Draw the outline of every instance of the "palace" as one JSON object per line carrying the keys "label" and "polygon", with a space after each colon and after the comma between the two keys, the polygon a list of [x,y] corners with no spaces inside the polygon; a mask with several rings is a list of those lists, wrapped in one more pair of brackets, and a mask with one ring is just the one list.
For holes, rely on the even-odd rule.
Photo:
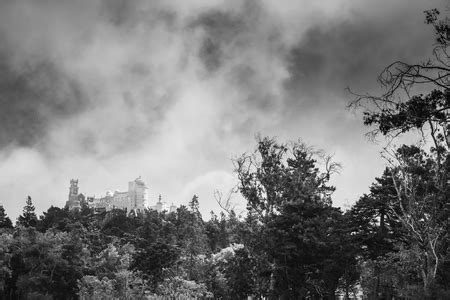
{"label": "palace", "polygon": [[[128,183],[128,191],[121,192],[116,190],[114,193],[108,191],[105,196],[99,198],[91,197],[86,197],[81,193],[79,193],[78,180],[71,179],[68,198],[66,205],[70,210],[81,209],[83,203],[88,205],[88,207],[94,209],[95,212],[109,211],[113,209],[121,209],[125,210],[129,213],[133,212],[143,212],[147,207],[148,196],[147,192],[148,188],[143,180],[139,177]],[[162,200],[160,195],[157,204],[148,208],[159,211],[160,212],[165,210],[171,212],[176,210],[176,206],[172,204],[168,210],[166,204]]]}

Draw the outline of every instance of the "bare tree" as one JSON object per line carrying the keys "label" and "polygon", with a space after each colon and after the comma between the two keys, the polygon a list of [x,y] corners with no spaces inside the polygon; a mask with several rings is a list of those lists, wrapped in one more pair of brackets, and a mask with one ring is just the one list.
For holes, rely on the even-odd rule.
{"label": "bare tree", "polygon": [[229,215],[231,215],[234,210],[235,213],[236,206],[232,201],[232,196],[238,192],[238,190],[237,186],[229,190],[225,196],[224,195],[220,190],[215,190],[214,192],[214,196],[215,200],[220,207]]}
{"label": "bare tree", "polygon": [[386,158],[391,165],[389,169],[396,192],[396,200],[389,204],[390,213],[400,220],[405,230],[409,248],[416,252],[419,259],[420,275],[422,279],[425,294],[430,294],[430,289],[435,281],[438,269],[442,264],[442,260],[445,255],[443,244],[448,225],[448,217],[445,211],[449,192],[443,187],[439,178],[445,175],[438,165],[435,159],[416,146],[404,146],[393,152],[386,152]]}
{"label": "bare tree", "polygon": [[364,108],[364,124],[376,126],[372,131],[368,133],[372,137],[380,133],[386,136],[394,137],[413,129],[421,131],[428,130],[433,140],[435,147],[439,153],[442,147],[450,148],[450,64],[448,48],[450,41],[450,19],[446,17],[439,19],[440,12],[435,9],[426,12],[426,23],[433,26],[435,33],[436,41],[431,58],[422,63],[414,64],[401,61],[396,61],[387,66],[378,77],[378,81],[386,91],[380,95],[360,94],[352,93],[356,98],[349,104],[349,108]]}

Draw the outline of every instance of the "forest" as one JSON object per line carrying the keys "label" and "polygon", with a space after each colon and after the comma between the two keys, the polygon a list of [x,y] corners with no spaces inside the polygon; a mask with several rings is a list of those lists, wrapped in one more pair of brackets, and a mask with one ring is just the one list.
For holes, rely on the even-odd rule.
{"label": "forest", "polygon": [[410,145],[388,146],[383,153],[386,163],[385,171],[374,179],[368,193],[355,200],[353,206],[345,211],[332,205],[334,187],[329,182],[342,168],[332,157],[301,142],[283,142],[271,137],[257,137],[255,149],[231,161],[238,183],[237,188],[247,202],[246,214],[235,212],[227,197],[218,197],[224,211],[206,218],[199,213],[199,198],[194,195],[187,206],[182,206],[172,213],[151,210],[130,214],[120,209],[97,214],[86,205],[75,211],[52,206],[38,218],[30,195],[26,199],[23,211],[14,224],[0,206],[0,292],[3,299],[249,299],[375,299],[450,299],[450,186],[450,103],[448,46],[450,41],[449,19],[435,9],[425,12],[425,22],[434,29],[436,45],[428,61],[416,64],[395,62],[385,68],[378,78],[385,92],[380,95],[355,94],[349,107],[362,112],[363,123],[370,129],[370,136],[396,140],[408,133],[416,134],[423,142]]}

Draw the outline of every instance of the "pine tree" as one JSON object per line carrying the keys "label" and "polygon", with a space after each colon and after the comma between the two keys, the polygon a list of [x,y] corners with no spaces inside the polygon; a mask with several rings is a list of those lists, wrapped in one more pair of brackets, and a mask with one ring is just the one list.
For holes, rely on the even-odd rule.
{"label": "pine tree", "polygon": [[200,219],[201,219],[201,215],[199,211],[199,205],[198,196],[196,195],[194,195],[192,199],[189,203],[189,207],[194,216]]}
{"label": "pine tree", "polygon": [[12,223],[9,217],[6,215],[4,207],[1,204],[0,206],[0,228],[13,228]]}
{"label": "pine tree", "polygon": [[26,201],[26,205],[25,205],[23,210],[23,214],[18,217],[17,221],[17,225],[20,225],[26,227],[35,227],[37,222],[37,217],[35,213],[35,208],[33,204],[32,205],[32,200],[30,196],[28,196]]}
{"label": "pine tree", "polygon": [[200,272],[196,269],[197,257],[200,255],[205,254],[208,250],[207,236],[203,220],[200,212],[199,211],[199,203],[198,198],[195,194],[192,199],[189,203],[189,214],[183,229],[184,235],[183,248],[185,257],[187,258],[184,267],[186,268],[189,280],[198,280],[200,276]]}

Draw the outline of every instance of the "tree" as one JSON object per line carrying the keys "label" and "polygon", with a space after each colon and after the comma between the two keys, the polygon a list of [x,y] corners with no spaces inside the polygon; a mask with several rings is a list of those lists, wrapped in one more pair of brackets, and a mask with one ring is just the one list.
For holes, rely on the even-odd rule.
{"label": "tree", "polygon": [[145,291],[147,290],[147,283],[142,277],[140,272],[136,272],[132,267],[133,257],[135,250],[134,246],[128,243],[119,246],[116,240],[106,245],[106,248],[92,258],[91,263],[91,267],[95,275],[84,275],[78,282],[79,294],[84,299],[143,299]]}
{"label": "tree", "polygon": [[392,156],[393,164],[391,171],[397,197],[395,203],[396,207],[392,205],[390,212],[398,218],[406,232],[409,239],[405,248],[418,254],[417,260],[420,266],[419,273],[423,283],[424,292],[426,296],[431,296],[431,289],[435,283],[436,275],[446,251],[445,242],[446,233],[449,228],[448,223],[449,214],[447,207],[447,202],[450,197],[450,190],[446,181],[441,179],[446,177],[447,170],[440,168],[439,157],[433,156],[414,146],[402,146]]}
{"label": "tree", "polygon": [[211,294],[203,283],[198,283],[194,281],[189,281],[177,276],[167,278],[158,286],[157,291],[158,296],[162,296],[163,299],[197,299],[212,298]]}
{"label": "tree", "polygon": [[35,227],[37,223],[37,217],[35,213],[35,208],[32,202],[32,200],[30,196],[28,196],[26,201],[26,205],[25,205],[23,210],[23,214],[18,217],[17,221],[17,225],[20,225],[26,227]]}
{"label": "tree", "polygon": [[[268,258],[270,266],[269,272],[264,275],[270,277],[269,295],[275,297],[300,298],[309,295],[325,295],[331,293],[333,297],[341,274],[336,274],[330,282],[325,278],[330,274],[324,263],[329,258],[331,262],[331,249],[326,246],[334,228],[338,228],[341,212],[331,207],[331,195],[334,190],[328,183],[331,175],[338,170],[339,165],[333,162],[330,157],[314,151],[301,143],[294,143],[287,145],[277,143],[274,139],[260,138],[258,142],[257,149],[252,155],[243,155],[235,161],[236,171],[240,182],[239,189],[247,201],[247,206],[250,213],[257,217],[258,222],[262,227],[262,232],[258,237],[263,243],[262,247],[258,250],[257,255]],[[323,171],[320,171],[317,159],[323,159]],[[339,273],[339,267],[331,271]]]}
{"label": "tree", "polygon": [[82,277],[83,258],[82,247],[80,239],[76,236],[68,233],[50,231],[43,233],[36,231],[34,227],[18,227],[15,232],[13,240],[5,250],[6,264],[10,266],[11,272],[6,281],[6,291],[5,295],[8,295],[8,299],[27,299],[31,298],[46,299],[52,297],[58,299],[75,299],[77,296],[77,280]]}
{"label": "tree", "polygon": [[199,281],[203,276],[198,267],[198,262],[202,260],[200,256],[207,254],[209,248],[205,226],[204,222],[199,211],[199,205],[198,198],[195,194],[189,204],[189,208],[182,206],[177,210],[177,223],[176,225],[178,233],[178,242],[181,252],[181,263],[187,274],[187,280]]}
{"label": "tree", "polygon": [[[282,208],[288,203],[299,202],[330,204],[334,187],[327,185],[332,174],[338,171],[339,164],[332,162],[332,158],[316,151],[299,142],[289,145],[279,144],[273,139],[265,137],[258,140],[257,150],[251,155],[245,154],[235,160],[235,169],[240,183],[239,190],[247,200],[247,208],[259,214],[261,222],[266,223],[273,216],[279,214]],[[324,171],[320,172],[317,162],[318,158],[323,160]]]}
{"label": "tree", "polygon": [[68,226],[70,222],[69,213],[68,209],[63,209],[56,207],[52,206],[45,212],[44,212],[36,226],[39,231],[44,232],[51,228],[55,228],[62,231],[68,231]]}
{"label": "tree", "polygon": [[423,63],[411,63],[396,61],[386,67],[378,78],[385,90],[381,95],[357,95],[356,99],[350,103],[350,107],[364,107],[364,124],[375,128],[369,133],[373,135],[380,134],[393,138],[412,130],[418,130],[423,138],[430,137],[433,145],[428,153],[414,146],[407,146],[385,151],[385,157],[390,165],[388,170],[394,189],[391,200],[388,204],[388,214],[397,219],[401,227],[403,238],[396,245],[396,251],[388,253],[388,257],[397,261],[404,272],[408,266],[421,266],[416,270],[408,269],[421,279],[424,297],[431,297],[439,270],[445,265],[444,259],[448,247],[449,211],[447,202],[449,198],[450,144],[450,69],[448,48],[450,40],[450,17],[440,17],[440,13],[436,8],[425,12],[425,21],[433,27],[435,35],[435,43],[432,56]]}
{"label": "tree", "polygon": [[223,236],[220,231],[220,225],[219,221],[217,217],[214,213],[215,212],[211,211],[211,216],[210,220],[205,223],[205,234],[206,234],[210,252],[216,252],[219,248],[224,248],[219,245],[220,240]]}
{"label": "tree", "polygon": [[[434,27],[436,42],[433,52],[433,56],[423,63],[413,64],[400,61],[396,61],[387,66],[377,78],[386,91],[380,95],[357,95],[356,99],[350,103],[350,107],[365,107],[364,120],[365,125],[373,125],[377,127],[370,133],[396,136],[413,129],[421,130],[428,126],[436,148],[445,147],[449,148],[450,142],[450,129],[449,118],[450,103],[449,99],[450,69],[448,48],[450,44],[450,22],[448,17],[439,20],[440,12],[436,9],[425,11],[426,17],[426,22]],[[419,90],[428,91],[427,94],[411,94]]]}
{"label": "tree", "polygon": [[109,216],[105,221],[102,227],[102,232],[107,235],[113,235],[118,237],[122,237],[126,236],[130,234],[138,227],[139,223],[139,219],[131,216],[127,217],[126,212],[119,209],[115,209],[110,212],[108,212]]}
{"label": "tree", "polygon": [[210,289],[214,294],[214,298],[229,299],[245,299],[249,295],[255,295],[255,283],[257,276],[256,260],[250,254],[243,244],[231,244],[231,245],[220,250],[219,252],[212,255],[210,261],[211,268],[209,276],[209,285]]}
{"label": "tree", "polygon": [[397,217],[391,213],[391,207],[397,209],[396,202],[396,192],[390,171],[387,167],[380,178],[376,178],[370,189],[370,193],[362,196],[352,207],[346,214],[348,216],[353,239],[352,243],[358,246],[357,256],[361,257],[361,263],[363,271],[361,284],[365,292],[368,297],[377,297],[381,294],[386,296],[394,293],[394,289],[392,277],[384,270],[383,266],[387,256],[394,251],[398,242],[402,241],[403,235],[400,222]]}
{"label": "tree", "polygon": [[13,228],[12,223],[9,217],[6,215],[4,207],[1,204],[0,206],[0,228]]}
{"label": "tree", "polygon": [[370,193],[364,195],[352,206],[351,210],[347,212],[352,230],[353,235],[357,237],[362,251],[361,253],[364,258],[371,259],[375,259],[393,250],[394,242],[401,239],[402,232],[400,222],[396,216],[392,211],[394,208],[398,212],[398,206],[396,203],[397,196],[390,168],[386,168],[381,177],[377,178],[370,188]]}
{"label": "tree", "polygon": [[145,279],[149,280],[150,285],[154,291],[158,284],[162,282],[164,279],[163,273],[164,269],[172,267],[179,258],[180,252],[178,248],[172,245],[161,242],[154,242],[143,248],[137,249],[130,267],[133,270],[139,271],[143,273]]}

